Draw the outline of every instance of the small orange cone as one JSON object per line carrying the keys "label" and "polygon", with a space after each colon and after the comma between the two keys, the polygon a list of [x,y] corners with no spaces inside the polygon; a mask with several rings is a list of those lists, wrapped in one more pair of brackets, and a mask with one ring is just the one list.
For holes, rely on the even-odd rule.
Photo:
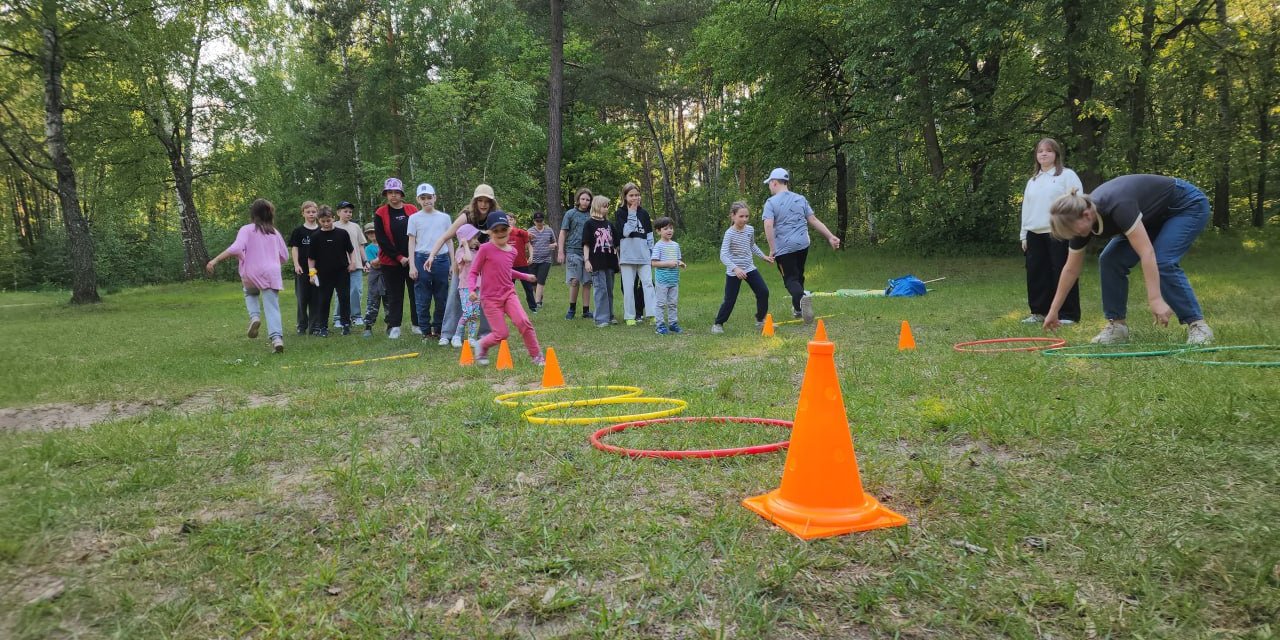
{"label": "small orange cone", "polygon": [[554,348],[548,347],[545,352],[545,360],[544,371],[541,384],[541,388],[549,388],[566,386],[565,380],[562,374]]}
{"label": "small orange cone", "polygon": [[474,364],[474,357],[471,349],[469,340],[463,340],[461,352],[459,360],[459,365],[465,366]]}
{"label": "small orange cone", "polygon": [[498,370],[513,369],[514,366],[507,340],[505,339],[501,341],[495,367]]}
{"label": "small orange cone", "polygon": [[898,345],[899,351],[908,350],[916,350],[916,342],[914,338],[908,322],[904,320],[901,325]]}
{"label": "small orange cone", "polygon": [[764,322],[762,330],[762,336],[767,337],[773,337],[775,334],[774,324],[771,313],[767,313]]}
{"label": "small orange cone", "polygon": [[823,319],[817,319],[817,326],[813,340],[817,342],[827,342],[828,338]]}
{"label": "small orange cone", "polygon": [[849,425],[835,368],[833,342],[816,340],[808,343],[809,357],[803,381],[780,488],[766,494],[745,499],[743,505],[794,535],[806,540],[880,528],[906,525],[905,518],[883,506],[863,490]]}

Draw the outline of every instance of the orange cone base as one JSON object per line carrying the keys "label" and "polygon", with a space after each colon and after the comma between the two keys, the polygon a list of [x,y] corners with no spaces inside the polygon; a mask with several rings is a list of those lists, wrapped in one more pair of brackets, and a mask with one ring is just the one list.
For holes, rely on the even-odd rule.
{"label": "orange cone base", "polygon": [[743,500],[743,505],[792,534],[804,540],[836,536],[850,533],[890,527],[903,526],[909,523],[906,518],[882,505],[872,496],[864,493],[864,503],[859,507],[848,509],[818,509],[796,505],[778,496],[780,489]]}

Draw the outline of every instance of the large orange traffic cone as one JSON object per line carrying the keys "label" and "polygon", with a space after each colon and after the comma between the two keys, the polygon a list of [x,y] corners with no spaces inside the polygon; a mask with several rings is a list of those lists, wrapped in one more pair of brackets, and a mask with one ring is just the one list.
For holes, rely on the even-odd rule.
{"label": "large orange traffic cone", "polygon": [[495,367],[498,370],[513,369],[514,366],[507,340],[505,339],[501,341]]}
{"label": "large orange traffic cone", "polygon": [[459,360],[459,365],[465,366],[474,364],[474,358],[469,340],[462,340],[462,347]]}
{"label": "large orange traffic cone", "polygon": [[544,371],[541,384],[541,388],[549,388],[565,386],[565,380],[562,374],[554,348],[548,347],[545,352],[545,358]]}
{"label": "large orange traffic cone", "polygon": [[806,540],[886,527],[906,525],[905,518],[883,506],[863,490],[849,425],[835,368],[833,342],[815,340],[808,343],[809,356],[780,487],[766,494],[743,500],[744,505],[794,535]]}
{"label": "large orange traffic cone", "polygon": [[763,323],[762,336],[767,337],[773,337],[775,334],[775,329],[773,319],[771,313],[767,313]]}
{"label": "large orange traffic cone", "polygon": [[898,346],[899,350],[916,350],[916,342],[914,338],[908,322],[904,319],[901,325]]}

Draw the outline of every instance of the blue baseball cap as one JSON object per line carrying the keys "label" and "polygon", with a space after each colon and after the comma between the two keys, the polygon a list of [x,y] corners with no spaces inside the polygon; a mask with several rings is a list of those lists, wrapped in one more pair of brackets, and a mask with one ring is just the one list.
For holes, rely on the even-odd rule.
{"label": "blue baseball cap", "polygon": [[486,218],[485,223],[485,228],[490,229],[499,225],[510,227],[511,226],[507,214],[502,211],[498,210],[489,213]]}

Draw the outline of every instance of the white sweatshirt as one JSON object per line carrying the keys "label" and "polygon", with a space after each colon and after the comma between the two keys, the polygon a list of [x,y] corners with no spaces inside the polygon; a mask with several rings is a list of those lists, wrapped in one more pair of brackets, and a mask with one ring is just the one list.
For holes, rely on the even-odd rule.
{"label": "white sweatshirt", "polygon": [[1053,176],[1053,170],[1042,171],[1035,177],[1029,180],[1025,189],[1021,215],[1020,241],[1025,241],[1028,232],[1045,233],[1050,232],[1050,208],[1055,199],[1070,192],[1072,188],[1078,189],[1078,193],[1083,194],[1082,184],[1076,173],[1070,169],[1064,167],[1061,175]]}

